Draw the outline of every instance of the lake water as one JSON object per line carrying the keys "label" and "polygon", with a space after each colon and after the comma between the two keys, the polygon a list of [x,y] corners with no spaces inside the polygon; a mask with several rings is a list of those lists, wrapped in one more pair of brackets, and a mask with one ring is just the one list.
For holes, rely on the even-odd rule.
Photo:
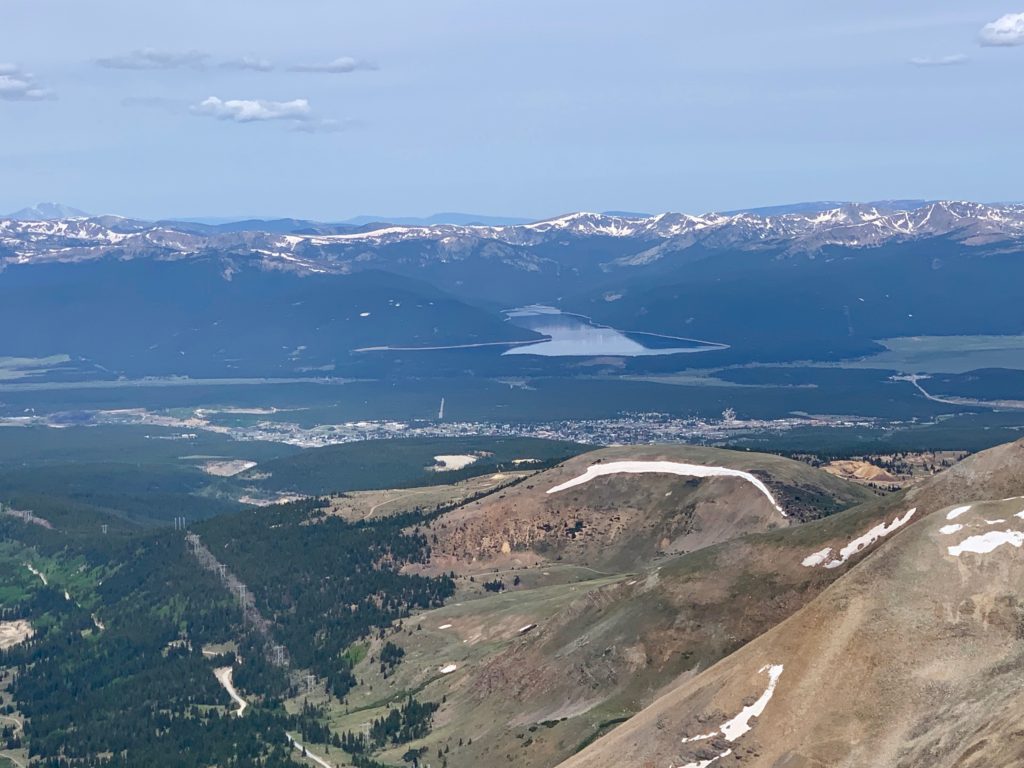
{"label": "lake water", "polygon": [[503,355],[569,356],[585,357],[606,356],[632,357],[702,352],[726,348],[726,345],[648,333],[626,333],[610,327],[597,324],[584,316],[566,313],[549,306],[535,305],[506,311],[510,323],[549,336],[548,340],[526,345],[515,346],[505,351]]}

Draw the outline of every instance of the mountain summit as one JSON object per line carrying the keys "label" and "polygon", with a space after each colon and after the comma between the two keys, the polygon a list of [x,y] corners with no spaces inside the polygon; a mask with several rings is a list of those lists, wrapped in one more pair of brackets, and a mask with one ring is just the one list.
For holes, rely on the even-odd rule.
{"label": "mountain summit", "polygon": [[79,209],[59,203],[49,202],[42,202],[33,206],[24,208],[9,214],[5,218],[24,221],[44,221],[88,217],[89,214]]}

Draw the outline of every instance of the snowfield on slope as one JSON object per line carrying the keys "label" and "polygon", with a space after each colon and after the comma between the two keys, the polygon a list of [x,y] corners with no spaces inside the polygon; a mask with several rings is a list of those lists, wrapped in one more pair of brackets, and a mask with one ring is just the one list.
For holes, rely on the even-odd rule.
{"label": "snowfield on slope", "polygon": [[1005,543],[1017,548],[1024,546],[1024,531],[1004,530],[1006,531],[991,531],[984,534],[971,536],[962,541],[959,545],[954,545],[947,548],[949,554],[958,557],[965,552],[969,552],[977,554],[988,554]]}
{"label": "snowfield on slope", "polygon": [[[719,736],[730,742],[734,742],[752,729],[750,722],[752,718],[761,716],[772,698],[779,680],[784,670],[784,664],[768,664],[759,669],[759,673],[767,672],[769,677],[768,685],[758,699],[751,704],[744,707],[739,713],[722,724],[717,731],[692,737],[682,737],[682,743],[689,743],[706,740]],[[726,757],[733,751],[729,748],[711,759],[688,763],[680,768],[706,768],[720,758]]]}
{"label": "snowfield on slope", "polygon": [[[1020,549],[1024,544],[1024,530],[1007,529],[1003,530],[989,530],[982,533],[971,533],[980,529],[1007,524],[1006,518],[989,519],[979,513],[975,519],[965,519],[961,522],[942,526],[937,530],[941,535],[950,536],[961,531],[970,533],[957,544],[947,546],[948,555],[959,557],[965,553],[984,555],[989,554],[1005,544]],[[967,512],[971,510],[973,505],[955,507],[946,516],[947,520],[960,518]],[[1013,514],[1015,518],[1024,519],[1024,511]],[[1003,501],[1013,501],[1012,497]]]}
{"label": "snowfield on slope", "polygon": [[[998,530],[983,530],[998,525],[1008,525],[1008,519],[1000,515],[991,519],[984,514],[984,509],[995,502],[980,502],[976,505],[969,504],[953,508],[946,513],[945,519],[957,521],[938,527],[940,536],[951,536],[965,530],[965,538],[958,543],[946,546],[946,552],[954,558],[969,552],[976,555],[987,555],[1006,544],[1019,549],[1024,546],[1024,530],[1009,528]],[[1024,511],[1014,513],[1013,517],[1024,520]],[[963,517],[976,506],[980,508],[972,516]],[[1016,501],[1017,497],[1001,500],[1000,504]],[[1011,525],[1017,521],[1010,520]]]}
{"label": "snowfield on slope", "polygon": [[806,567],[816,567],[823,564],[825,568],[833,569],[842,566],[852,557],[880,539],[885,537],[904,525],[916,514],[916,508],[911,508],[902,517],[898,516],[888,525],[884,522],[875,526],[840,549],[838,557],[832,557],[832,547],[827,547],[804,558],[802,565]]}
{"label": "snowfield on slope", "polygon": [[946,519],[951,521],[959,517],[963,514],[969,511],[972,507],[972,505],[962,505],[964,506],[959,506],[949,511],[946,516]]}
{"label": "snowfield on slope", "polygon": [[750,483],[762,493],[782,516],[786,516],[785,512],[775,499],[768,487],[759,479],[750,473],[725,467],[699,465],[668,461],[615,461],[604,463],[599,463],[589,466],[584,474],[547,490],[546,494],[554,494],[586,483],[598,477],[619,474],[669,474],[687,477],[735,477]]}

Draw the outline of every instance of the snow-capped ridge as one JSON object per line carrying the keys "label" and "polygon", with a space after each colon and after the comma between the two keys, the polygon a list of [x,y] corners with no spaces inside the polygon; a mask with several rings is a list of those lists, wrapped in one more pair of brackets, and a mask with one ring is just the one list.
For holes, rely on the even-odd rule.
{"label": "snow-capped ridge", "polygon": [[167,222],[154,223],[111,216],[24,220],[0,217],[0,264],[83,260],[105,256],[175,258],[199,253],[254,257],[272,261],[297,256],[302,264],[316,264],[319,271],[342,271],[337,262],[353,249],[360,249],[360,259],[372,258],[375,249],[407,241],[431,246],[440,259],[468,254],[474,248],[521,249],[517,263],[524,269],[536,269],[531,256],[522,254],[522,249],[550,243],[566,244],[569,238],[610,238],[635,240],[637,246],[630,255],[619,257],[603,265],[609,269],[640,266],[698,245],[707,250],[754,250],[770,248],[789,254],[813,254],[827,248],[869,248],[918,239],[945,237],[969,246],[1024,240],[1024,204],[989,205],[965,201],[938,201],[908,210],[894,210],[882,204],[845,204],[831,209],[800,213],[762,214],[752,212],[692,214],[667,212],[649,216],[613,215],[581,211],[527,224],[495,225],[381,225],[361,231],[338,231],[325,226],[322,232],[297,231],[285,234],[249,229],[223,231]]}

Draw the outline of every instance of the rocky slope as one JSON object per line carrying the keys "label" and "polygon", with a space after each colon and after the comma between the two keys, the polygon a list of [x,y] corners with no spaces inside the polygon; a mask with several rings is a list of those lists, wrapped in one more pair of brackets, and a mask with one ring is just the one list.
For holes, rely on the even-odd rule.
{"label": "rocky slope", "polygon": [[[510,506],[476,506],[470,517],[492,518],[536,507],[540,494],[558,501],[535,515],[558,514],[557,504],[568,504],[598,519],[616,516],[618,503],[634,518],[612,538],[603,527],[585,547],[527,551],[477,561],[452,558],[439,564],[462,572],[460,594],[449,606],[417,617],[390,640],[406,648],[406,660],[392,680],[380,680],[370,664],[356,670],[364,683],[349,702],[354,711],[339,724],[356,728],[368,715],[363,706],[380,698],[380,690],[422,690],[422,696],[444,702],[431,735],[421,743],[433,754],[440,749],[451,768],[506,763],[528,768],[555,765],[671,690],[671,681],[692,678],[802,608],[847,571],[845,567],[809,567],[801,563],[808,553],[841,546],[880,526],[888,528],[904,509],[903,496],[874,497],[842,512],[802,524],[783,516],[758,485],[739,474],[689,478],[661,472],[615,473],[546,493],[586,475],[588,468],[621,466],[622,462],[664,461],[680,466],[730,469],[756,478],[787,513],[795,507],[795,489],[819,488],[814,502],[803,500],[820,514],[868,495],[863,489],[806,466],[772,456],[686,448],[633,448],[607,449],[582,456],[504,492]],[[657,552],[658,525],[671,524],[672,508],[646,504],[692,492],[709,535],[703,544],[692,538],[688,554]],[[451,525],[427,531],[436,553],[458,529]],[[885,539],[885,534],[874,537],[847,558],[856,562]],[[507,589],[499,594],[483,593],[481,583],[501,578]]]}
{"label": "rocky slope", "polygon": [[[799,768],[815,766],[880,767],[1018,765],[1024,758],[1017,723],[1024,712],[1021,632],[1024,616],[1018,597],[1024,584],[1024,441],[975,456],[904,497],[875,550],[863,557],[867,547],[833,569],[843,574],[811,602],[768,632],[698,675],[684,675],[647,709],[563,764],[563,768],[597,768],[626,765],[684,768],[730,765]],[[810,551],[802,566],[817,572],[833,561]]]}
{"label": "rocky slope", "polygon": [[[437,537],[433,558],[437,568],[519,567],[556,559],[607,569],[627,570],[645,565],[658,557],[690,552],[750,533],[788,527],[870,498],[868,491],[797,462],[770,455],[681,446],[610,448],[584,454],[500,494],[462,506],[433,522],[429,532]],[[637,472],[646,468],[665,471]]]}

